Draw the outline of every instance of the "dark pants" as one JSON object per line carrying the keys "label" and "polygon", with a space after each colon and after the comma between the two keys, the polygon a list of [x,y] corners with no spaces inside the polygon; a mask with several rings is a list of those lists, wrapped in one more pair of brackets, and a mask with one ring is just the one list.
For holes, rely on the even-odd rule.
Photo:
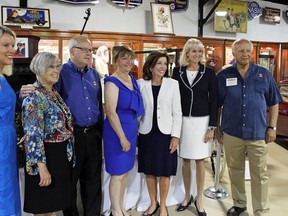
{"label": "dark pants", "polygon": [[94,128],[88,131],[75,128],[75,143],[76,165],[73,169],[72,182],[72,200],[71,207],[67,209],[63,210],[64,216],[79,216],[77,205],[77,186],[78,178],[80,181],[80,188],[81,196],[84,212],[84,216],[99,216],[100,214],[102,198],[101,175],[102,167],[102,136],[100,135],[98,130]]}

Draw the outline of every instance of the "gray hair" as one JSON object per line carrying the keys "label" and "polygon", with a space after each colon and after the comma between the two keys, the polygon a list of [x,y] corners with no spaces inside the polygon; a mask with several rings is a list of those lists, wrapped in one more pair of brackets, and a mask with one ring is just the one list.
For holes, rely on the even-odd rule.
{"label": "gray hair", "polygon": [[234,53],[237,45],[242,42],[246,42],[249,43],[251,51],[252,53],[253,49],[253,43],[247,39],[243,38],[239,38],[241,39],[237,39],[237,40],[233,42],[232,47],[232,53]]}
{"label": "gray hair", "polygon": [[87,42],[86,41],[90,42],[89,38],[85,36],[81,35],[80,35],[73,37],[69,42],[69,50],[74,47],[77,46],[79,46],[79,42],[83,42],[83,41]]}
{"label": "gray hair", "polygon": [[192,48],[194,48],[199,49],[203,51],[203,54],[200,61],[202,63],[204,63],[205,59],[204,51],[205,53],[205,51],[203,43],[199,40],[194,38],[190,38],[185,44],[183,48],[182,53],[180,57],[180,64],[181,66],[185,66],[189,65],[189,59],[188,54]]}
{"label": "gray hair", "polygon": [[55,64],[55,61],[59,61],[58,57],[54,54],[50,52],[40,52],[35,55],[30,64],[30,68],[32,72],[38,76],[40,76],[44,75],[47,69]]}

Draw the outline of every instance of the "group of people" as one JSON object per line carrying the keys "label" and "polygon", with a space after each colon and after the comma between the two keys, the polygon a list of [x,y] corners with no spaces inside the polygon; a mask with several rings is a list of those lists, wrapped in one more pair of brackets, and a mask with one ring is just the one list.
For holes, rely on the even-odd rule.
{"label": "group of people", "polygon": [[[247,203],[244,184],[245,156],[248,152],[250,164],[253,210],[255,215],[269,215],[267,163],[266,165],[267,143],[274,141],[276,137],[275,129],[278,115],[278,103],[282,100],[272,75],[264,68],[250,62],[253,45],[248,39],[238,39],[231,45],[236,62],[216,75],[213,69],[205,66],[204,44],[196,39],[189,39],[184,46],[180,59],[180,65],[174,68],[169,78],[169,55],[162,51],[152,51],[144,62],[142,79],[137,80],[130,74],[134,61],[135,52],[125,46],[115,46],[112,50],[112,58],[114,73],[104,78],[104,89],[102,89],[100,78],[96,70],[89,66],[92,56],[92,42],[86,37],[81,35],[73,38],[69,41],[70,59],[62,66],[57,56],[49,52],[39,52],[32,60],[30,68],[37,78],[33,85],[23,85],[20,91],[26,158],[24,211],[41,216],[54,216],[56,211],[63,210],[64,216],[79,216],[76,202],[78,180],[80,185],[84,215],[91,216],[100,215],[102,199],[101,173],[102,169],[102,140],[103,140],[105,168],[110,175],[109,192],[111,203],[111,216],[129,216],[124,206],[126,184],[129,171],[133,168],[136,154],[136,147],[138,147],[138,172],[145,174],[151,204],[142,216],[153,216],[159,211],[160,216],[169,215],[166,205],[170,184],[170,177],[176,175],[178,156],[183,160],[182,173],[185,191],[185,196],[175,211],[185,211],[193,202],[199,216],[207,216],[203,204],[203,191],[205,179],[205,158],[210,157],[212,140],[215,136],[220,143],[224,143],[231,184],[231,190],[234,205],[227,212],[227,216],[236,216],[245,211]],[[12,30],[6,27],[0,27],[0,150],[0,203],[4,203],[0,210],[0,215],[21,215],[16,159],[16,135],[14,125],[14,115],[16,96],[3,75],[7,67],[12,64],[16,36]],[[196,160],[196,174],[197,196],[191,196],[191,160]],[[102,93],[104,91],[105,110],[102,105]],[[266,119],[266,106],[270,108]]]}

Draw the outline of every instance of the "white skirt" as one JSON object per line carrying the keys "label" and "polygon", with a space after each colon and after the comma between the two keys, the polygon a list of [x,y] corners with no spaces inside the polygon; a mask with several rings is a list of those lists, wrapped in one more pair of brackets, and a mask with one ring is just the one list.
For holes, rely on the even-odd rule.
{"label": "white skirt", "polygon": [[209,116],[206,116],[202,117],[183,117],[182,120],[182,130],[180,140],[179,153],[179,157],[187,159],[203,159],[211,156],[211,153],[212,139],[210,140],[206,143],[204,143],[204,140],[205,134],[208,128],[209,120]]}

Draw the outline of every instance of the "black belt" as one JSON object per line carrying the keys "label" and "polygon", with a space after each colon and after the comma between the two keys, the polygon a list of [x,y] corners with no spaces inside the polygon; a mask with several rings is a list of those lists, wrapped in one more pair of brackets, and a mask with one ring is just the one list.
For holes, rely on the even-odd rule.
{"label": "black belt", "polygon": [[75,132],[89,133],[90,132],[93,130],[97,129],[97,126],[96,125],[84,127],[82,127],[75,125],[74,128]]}

